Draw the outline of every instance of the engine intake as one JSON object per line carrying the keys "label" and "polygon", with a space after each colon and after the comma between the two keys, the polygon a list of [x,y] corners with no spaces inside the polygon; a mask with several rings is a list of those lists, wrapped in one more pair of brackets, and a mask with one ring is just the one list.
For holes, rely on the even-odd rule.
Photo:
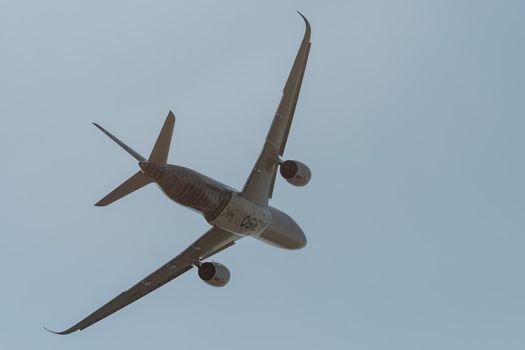
{"label": "engine intake", "polygon": [[310,180],[311,176],[311,172],[309,168],[304,164],[298,161],[292,160],[285,160],[280,166],[280,173],[284,179],[291,184],[295,186],[305,186]]}
{"label": "engine intake", "polygon": [[219,263],[215,262],[206,262],[201,264],[198,268],[198,273],[200,278],[205,282],[210,285],[217,287],[221,287],[225,286],[228,282],[230,278],[230,271],[223,265]]}

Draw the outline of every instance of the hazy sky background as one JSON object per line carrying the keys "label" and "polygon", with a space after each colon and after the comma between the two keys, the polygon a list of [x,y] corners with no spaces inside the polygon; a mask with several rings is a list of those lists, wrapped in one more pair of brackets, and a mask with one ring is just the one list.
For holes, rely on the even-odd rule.
{"label": "hazy sky background", "polygon": [[[0,251],[0,347],[4,349],[263,349],[274,348],[307,349],[525,349],[525,184],[524,150],[525,146],[525,1],[328,1],[315,1],[183,1],[0,1],[0,147],[3,157],[0,187],[1,239]],[[292,215],[308,235],[308,247],[299,251],[280,250],[248,238],[214,258],[230,267],[232,279],[224,289],[209,287],[192,271],[90,328],[67,336],[54,336],[41,328],[66,329],[179,253],[209,227],[202,217],[170,201],[153,185],[102,209],[92,205],[137,170],[136,161],[90,124],[95,120],[147,156],[170,108],[177,116],[170,162],[193,168],[240,190],[260,150],[305,27],[295,10],[301,10],[312,22],[312,50],[285,156],[308,163],[314,175],[309,187],[295,188],[278,179],[272,204]]]}

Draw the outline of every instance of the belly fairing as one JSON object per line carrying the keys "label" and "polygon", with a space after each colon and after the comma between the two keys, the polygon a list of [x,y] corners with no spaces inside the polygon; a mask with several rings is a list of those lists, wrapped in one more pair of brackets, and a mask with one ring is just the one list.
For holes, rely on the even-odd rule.
{"label": "belly fairing", "polygon": [[242,235],[251,235],[255,237],[264,231],[271,221],[271,216],[268,208],[261,207],[252,202],[247,200],[237,193],[233,193],[231,199],[220,214],[212,221],[210,223],[230,232]]}

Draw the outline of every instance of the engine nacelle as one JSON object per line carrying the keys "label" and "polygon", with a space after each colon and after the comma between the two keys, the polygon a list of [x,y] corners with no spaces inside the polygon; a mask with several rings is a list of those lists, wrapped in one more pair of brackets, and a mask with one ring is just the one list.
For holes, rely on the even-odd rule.
{"label": "engine nacelle", "polygon": [[280,166],[280,173],[284,179],[291,184],[295,186],[303,186],[307,184],[310,180],[311,176],[311,172],[309,168],[304,164],[298,161],[292,160],[285,160]]}
{"label": "engine nacelle", "polygon": [[206,262],[201,264],[198,268],[198,273],[200,278],[208,284],[217,287],[221,287],[225,286],[228,282],[230,278],[230,271],[223,265],[219,263],[215,262]]}

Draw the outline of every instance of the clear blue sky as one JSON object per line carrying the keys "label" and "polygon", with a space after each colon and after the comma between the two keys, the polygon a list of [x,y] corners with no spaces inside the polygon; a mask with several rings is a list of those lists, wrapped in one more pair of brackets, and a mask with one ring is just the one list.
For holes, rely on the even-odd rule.
{"label": "clear blue sky", "polygon": [[[234,1],[194,1],[1,1],[0,6],[0,142],[3,157],[0,187],[1,238],[0,251],[0,348],[5,349],[267,349],[271,346],[306,349],[525,349],[525,253],[525,137],[525,3],[521,1],[358,1]],[[57,330],[67,328],[174,256],[208,228],[203,218],[169,200],[153,185],[103,209],[92,205],[137,169],[136,162],[90,124],[96,120],[140,152],[147,155],[170,108],[177,116],[170,162],[194,168],[233,187],[241,188],[258,154],[305,27],[295,10],[303,12],[312,23],[312,48],[301,95],[285,155],[309,164],[314,174],[310,186],[295,188],[278,179],[272,204],[293,216],[308,235],[308,247],[290,253],[247,238],[214,258],[230,267],[232,278],[227,287],[217,290],[201,282],[194,270],[85,331],[62,337],[44,332],[42,325]]]}

